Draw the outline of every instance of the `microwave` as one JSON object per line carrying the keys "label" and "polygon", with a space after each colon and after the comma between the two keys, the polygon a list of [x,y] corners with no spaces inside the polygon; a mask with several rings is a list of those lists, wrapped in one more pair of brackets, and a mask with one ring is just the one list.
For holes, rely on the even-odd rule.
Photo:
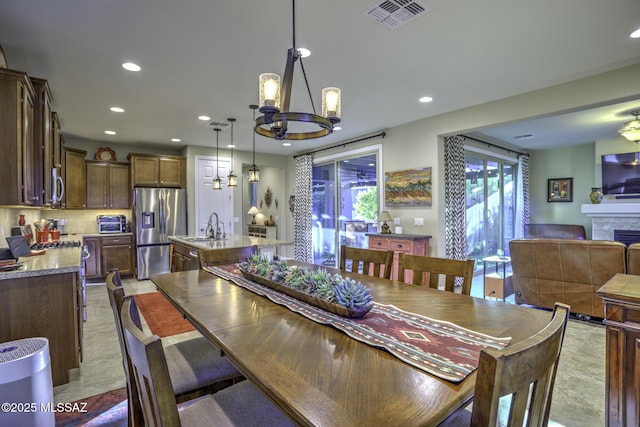
{"label": "microwave", "polygon": [[101,234],[117,233],[121,233],[126,231],[126,216],[122,215],[98,215],[97,219],[99,232]]}

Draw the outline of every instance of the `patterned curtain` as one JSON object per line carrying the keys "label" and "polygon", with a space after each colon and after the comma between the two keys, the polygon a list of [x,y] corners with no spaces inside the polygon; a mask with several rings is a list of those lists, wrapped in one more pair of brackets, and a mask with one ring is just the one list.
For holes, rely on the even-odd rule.
{"label": "patterned curtain", "polygon": [[304,155],[296,158],[295,190],[294,213],[294,257],[296,260],[313,263],[312,232],[312,211],[313,207],[312,190],[312,179],[313,155]]}
{"label": "patterned curtain", "polygon": [[515,238],[520,238],[524,237],[524,224],[528,224],[530,222],[529,179],[529,154],[521,154],[518,158],[518,171],[516,205],[516,210],[515,231],[514,229]]}
{"label": "patterned curtain", "polygon": [[447,258],[463,260],[467,258],[466,220],[465,171],[465,151],[464,144],[465,138],[459,135],[444,138],[444,161],[445,213],[445,255]]}

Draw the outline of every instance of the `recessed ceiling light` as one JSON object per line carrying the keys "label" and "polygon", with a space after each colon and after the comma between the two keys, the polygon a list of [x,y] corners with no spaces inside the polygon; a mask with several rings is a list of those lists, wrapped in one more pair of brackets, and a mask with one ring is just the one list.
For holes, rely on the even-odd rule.
{"label": "recessed ceiling light", "polygon": [[112,107],[109,109],[113,112],[121,113],[125,111],[123,108],[119,107]]}
{"label": "recessed ceiling light", "polygon": [[134,63],[126,62],[128,63],[123,63],[122,66],[125,69],[129,71],[137,72],[141,71],[141,67],[138,65]]}
{"label": "recessed ceiling light", "polygon": [[283,141],[282,146],[288,147],[292,145],[290,142],[284,142]]}
{"label": "recessed ceiling light", "polygon": [[339,126],[336,126],[332,129],[336,131],[342,130],[343,129]]}
{"label": "recessed ceiling light", "polygon": [[202,115],[197,118],[202,121],[206,121],[211,120],[210,116]]}
{"label": "recessed ceiling light", "polygon": [[311,55],[311,53],[309,49],[303,48],[298,48],[298,51],[301,57],[304,58],[305,58]]}
{"label": "recessed ceiling light", "polygon": [[116,132],[111,130],[105,130],[104,133],[108,135],[116,135]]}
{"label": "recessed ceiling light", "polygon": [[630,34],[630,37],[633,38],[640,38],[640,28],[636,30]]}
{"label": "recessed ceiling light", "polygon": [[428,96],[424,96],[424,97],[419,98],[419,102],[424,103],[428,103],[433,101],[433,98]]}
{"label": "recessed ceiling light", "polygon": [[227,148],[234,148],[236,147],[235,144],[229,144],[228,143]]}
{"label": "recessed ceiling light", "polygon": [[171,142],[181,142],[181,139],[179,138],[173,138],[172,137]]}

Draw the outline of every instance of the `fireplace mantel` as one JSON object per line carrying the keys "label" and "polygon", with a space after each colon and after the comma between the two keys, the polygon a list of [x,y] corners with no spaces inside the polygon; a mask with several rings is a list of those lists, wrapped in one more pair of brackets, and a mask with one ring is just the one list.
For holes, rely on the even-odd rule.
{"label": "fireplace mantel", "polygon": [[581,212],[591,217],[636,217],[640,216],[640,203],[603,203],[599,204],[582,204],[581,208]]}
{"label": "fireplace mantel", "polygon": [[581,212],[592,218],[592,239],[597,240],[614,240],[614,234],[616,230],[640,230],[640,203],[603,203],[599,204],[582,204],[581,208]]}

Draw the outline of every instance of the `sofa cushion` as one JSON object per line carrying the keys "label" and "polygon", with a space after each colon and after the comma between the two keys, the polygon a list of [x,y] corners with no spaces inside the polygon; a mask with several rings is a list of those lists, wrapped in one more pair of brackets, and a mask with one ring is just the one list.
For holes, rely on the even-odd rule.
{"label": "sofa cushion", "polygon": [[513,283],[516,303],[521,304],[525,303],[540,307],[553,308],[555,301],[571,305],[571,312],[604,318],[604,304],[596,292],[602,285],[617,273],[625,273],[625,245],[619,242],[594,240],[556,239],[516,239],[509,242],[513,273]]}
{"label": "sofa cushion", "polygon": [[584,226],[580,225],[564,224],[524,224],[524,238],[548,238],[571,239],[579,239],[583,240],[586,239],[586,232]]}
{"label": "sofa cushion", "polygon": [[640,275],[640,243],[632,243],[627,249],[627,273],[634,275]]}

